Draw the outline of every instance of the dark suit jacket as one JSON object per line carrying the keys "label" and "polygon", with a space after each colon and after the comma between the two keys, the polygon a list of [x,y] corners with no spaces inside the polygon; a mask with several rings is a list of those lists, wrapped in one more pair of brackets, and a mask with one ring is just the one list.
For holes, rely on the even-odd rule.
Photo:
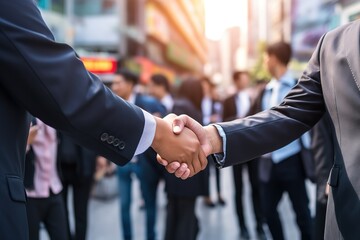
{"label": "dark suit jacket", "polygon": [[237,117],[236,97],[236,94],[234,94],[224,100],[223,107],[223,115],[222,117],[223,121],[231,121],[236,119]]}
{"label": "dark suit jacket", "polygon": [[[58,139],[57,158],[57,163],[60,169],[60,178],[63,178],[62,170],[61,165],[69,161],[67,158],[71,157],[74,162],[73,163],[76,169],[76,175],[79,179],[83,179],[87,180],[90,178],[92,178],[95,171],[96,165],[96,153],[75,143],[74,143],[73,139],[62,133],[63,132],[58,131],[57,134]],[[70,150],[74,151],[69,153]],[[70,149],[65,149],[69,147]]]}
{"label": "dark suit jacket", "polygon": [[316,200],[321,203],[326,204],[327,198],[326,192],[326,188],[327,182],[331,168],[333,164],[334,154],[331,132],[331,125],[329,116],[326,113],[323,118],[312,128],[311,135],[312,136],[311,141],[312,145],[311,146],[313,152],[315,165],[316,175]]}
{"label": "dark suit jacket", "polygon": [[158,100],[153,97],[146,95],[144,95],[137,92],[135,100],[135,105],[136,105],[141,108],[152,114],[158,114],[162,117],[164,117],[166,114],[166,109]]}
{"label": "dark suit jacket", "polygon": [[360,147],[359,143],[360,137],[360,70],[359,65],[360,43],[360,21],[356,21],[331,31],[322,37],[299,82],[286,97],[281,105],[269,110],[244,119],[222,124],[227,137],[225,166],[231,165],[248,160],[281,147],[295,139],[315,125],[327,110],[330,116],[331,132],[334,152],[333,156],[334,162],[329,179],[331,187],[328,204],[325,235],[325,239],[360,239],[360,230],[359,226],[360,218]]}
{"label": "dark suit jacket", "polygon": [[78,142],[119,164],[126,164],[133,155],[143,131],[144,121],[144,116],[141,110],[135,106],[127,103],[111,93],[96,76],[87,72],[72,48],[64,44],[55,43],[53,36],[43,20],[35,2],[31,0],[0,1],[0,121],[0,204],[1,208],[0,221],[0,239],[27,239],[28,235],[25,203],[26,199],[23,183],[24,163],[24,156],[30,121],[28,112],[53,127],[68,133]]}

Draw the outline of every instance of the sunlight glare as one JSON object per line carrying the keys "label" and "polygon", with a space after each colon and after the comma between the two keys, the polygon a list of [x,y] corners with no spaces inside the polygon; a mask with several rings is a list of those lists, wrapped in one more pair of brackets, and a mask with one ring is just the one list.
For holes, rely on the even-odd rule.
{"label": "sunlight glare", "polygon": [[205,6],[205,33],[207,38],[214,40],[219,40],[226,29],[233,26],[239,26],[241,21],[241,13],[244,6],[244,0],[204,0]]}

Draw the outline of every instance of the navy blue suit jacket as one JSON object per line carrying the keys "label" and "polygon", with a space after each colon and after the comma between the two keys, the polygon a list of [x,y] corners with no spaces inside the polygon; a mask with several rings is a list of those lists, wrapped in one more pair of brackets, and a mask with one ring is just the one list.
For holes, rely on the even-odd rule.
{"label": "navy blue suit jacket", "polygon": [[69,45],[56,43],[52,34],[45,24],[37,7],[34,0],[12,0],[10,1],[0,1],[0,121],[0,202],[1,209],[0,220],[0,239],[28,239],[25,202],[26,198],[23,182],[25,148],[30,122],[28,112],[39,118],[47,124],[70,135],[79,143],[91,149],[121,165],[125,164],[132,158],[142,134],[144,125],[144,115],[139,108],[124,101],[115,95],[94,75],[86,71],[84,65]]}
{"label": "navy blue suit jacket", "polygon": [[166,108],[162,105],[160,101],[159,101],[153,97],[146,95],[145,95],[138,93],[137,95],[136,93],[135,104],[135,105],[143,109],[152,114],[156,114],[162,117],[164,117],[166,114]]}

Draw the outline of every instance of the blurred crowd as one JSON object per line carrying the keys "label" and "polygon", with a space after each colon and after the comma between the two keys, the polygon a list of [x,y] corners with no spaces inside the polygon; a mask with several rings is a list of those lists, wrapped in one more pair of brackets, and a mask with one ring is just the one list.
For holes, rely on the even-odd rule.
{"label": "blurred crowd", "polygon": [[[30,130],[26,158],[25,184],[28,198],[27,208],[29,223],[30,239],[39,239],[39,230],[42,222],[52,239],[86,239],[88,204],[91,194],[96,197],[106,199],[118,194],[120,201],[120,220],[124,240],[134,239],[131,212],[133,180],[138,179],[146,217],[146,230],[146,240],[160,239],[173,240],[196,239],[199,232],[199,225],[195,210],[195,203],[199,197],[205,206],[212,208],[216,206],[226,206],[229,199],[224,199],[221,187],[221,169],[217,168],[211,158],[206,169],[188,180],[182,180],[167,172],[156,160],[156,153],[151,149],[135,157],[126,166],[117,166],[93,152],[78,145],[70,137],[46,125],[38,119],[34,118]],[[243,173],[247,170],[250,181],[254,216],[256,220],[255,229],[257,239],[267,239],[264,229],[267,224],[273,239],[284,239],[284,232],[277,207],[285,192],[289,195],[301,235],[301,239],[323,239],[325,213],[327,198],[326,182],[332,162],[326,154],[327,127],[325,121],[321,121],[316,127],[297,140],[278,150],[260,157],[247,163],[233,166],[234,199],[239,230],[239,239],[250,239],[248,219],[244,216],[243,195],[244,190]],[[172,84],[164,74],[153,74],[145,85],[139,81],[139,75],[123,66],[119,66],[108,87],[116,95],[158,117],[163,117],[170,113],[186,114],[204,125],[241,118],[270,108],[280,103],[297,81],[288,68],[292,53],[290,45],[284,41],[267,46],[264,63],[271,76],[271,80],[251,79],[249,71],[236,71],[232,74],[233,86],[231,94],[221,95],[217,85],[208,76],[198,76],[186,75],[177,84]],[[155,232],[157,213],[157,196],[160,181],[164,181],[167,200],[165,226],[165,233]],[[316,216],[311,216],[309,208],[309,200],[305,185],[306,178],[317,185]],[[75,233],[69,230],[68,202],[74,205]],[[209,174],[215,173],[216,199],[211,199]],[[107,185],[110,177],[116,178],[117,191],[111,191]],[[110,144],[121,147],[122,141],[109,137],[105,140]],[[74,190],[69,201],[69,186]]]}

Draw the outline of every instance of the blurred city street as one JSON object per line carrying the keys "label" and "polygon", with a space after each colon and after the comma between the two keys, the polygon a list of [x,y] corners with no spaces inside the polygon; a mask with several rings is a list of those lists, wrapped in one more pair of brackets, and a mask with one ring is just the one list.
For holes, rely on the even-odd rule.
{"label": "blurred city street", "polygon": [[[188,240],[341,239],[360,239],[360,231],[357,227],[360,217],[359,138],[359,87],[360,72],[358,59],[360,31],[360,1],[354,0],[169,0],[15,0],[0,2],[0,61],[3,70],[0,74],[0,108],[3,118],[0,154],[0,239],[33,240]],[[167,170],[171,172],[174,162],[188,165],[188,172],[180,177],[192,179],[185,182],[167,173],[159,156],[167,163]],[[210,178],[204,162],[212,154],[216,155],[210,169]],[[179,164],[174,175],[178,175],[187,168]],[[229,166],[220,171],[212,165]]]}
{"label": "blurred city street", "polygon": [[[226,168],[221,170],[223,195],[227,204],[223,207],[218,205],[214,208],[209,208],[204,205],[201,198],[198,199],[197,206],[197,213],[200,225],[200,232],[198,236],[198,240],[233,240],[240,239],[240,234],[237,221],[234,201],[233,180],[232,168]],[[87,236],[89,240],[113,240],[122,239],[122,230],[119,221],[119,198],[107,200],[100,200],[92,198],[89,204],[88,232]],[[134,240],[141,240],[145,239],[145,211],[140,209],[141,201],[139,187],[139,182],[135,179],[133,186],[132,215]],[[285,194],[279,206],[279,213],[282,221],[286,239],[296,240],[300,238],[299,232],[295,222],[296,220],[288,196]],[[244,191],[247,226],[250,233],[251,239],[256,239],[255,226],[255,221],[253,215],[248,178],[247,174],[244,174],[245,184]],[[158,209],[157,230],[158,240],[163,239],[163,235],[165,227],[166,199],[163,182],[162,181],[158,194]],[[315,186],[309,183],[307,187],[310,200],[310,208],[313,216],[314,210]],[[215,176],[211,173],[211,192],[215,200]],[[42,230],[42,240],[47,240],[46,232]],[[271,239],[267,228],[265,227],[267,233],[268,239]],[[71,226],[73,222],[71,218]]]}

